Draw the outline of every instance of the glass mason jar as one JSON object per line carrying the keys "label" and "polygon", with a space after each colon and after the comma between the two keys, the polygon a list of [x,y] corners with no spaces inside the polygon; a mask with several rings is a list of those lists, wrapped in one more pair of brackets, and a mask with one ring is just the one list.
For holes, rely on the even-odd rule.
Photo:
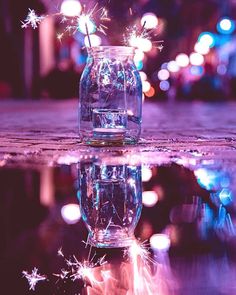
{"label": "glass mason jar", "polygon": [[142,85],[140,75],[133,61],[135,48],[131,47],[117,46],[88,47],[88,56],[87,63],[82,75],[80,82],[79,113],[79,131],[81,139],[84,143],[97,146],[110,145],[134,144],[138,142],[141,130],[142,110]]}
{"label": "glass mason jar", "polygon": [[130,246],[134,239],[134,230],[140,217],[142,208],[142,194],[141,171],[141,165],[137,166],[120,163],[116,163],[109,161],[99,161],[81,162],[79,169],[79,194],[80,206],[83,220],[89,232],[88,240],[89,244],[98,247],[110,248],[125,247]]}

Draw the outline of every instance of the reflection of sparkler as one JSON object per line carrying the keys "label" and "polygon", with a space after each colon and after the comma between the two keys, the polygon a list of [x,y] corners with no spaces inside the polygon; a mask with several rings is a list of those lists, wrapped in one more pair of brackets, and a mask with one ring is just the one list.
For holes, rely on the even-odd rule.
{"label": "reflection of sparkler", "polygon": [[32,273],[28,273],[27,271],[23,271],[22,273],[23,275],[28,281],[30,287],[29,290],[35,290],[35,288],[36,284],[40,281],[42,281],[46,280],[46,276],[42,275],[41,276],[38,272],[38,270],[35,266],[34,269],[33,268]]}
{"label": "reflection of sparkler", "polygon": [[34,29],[36,29],[40,23],[45,17],[46,16],[38,16],[33,9],[29,9],[28,15],[27,16],[23,22],[22,20],[22,28],[28,28],[26,27],[30,26]]}
{"label": "reflection of sparkler", "polygon": [[125,251],[125,255],[128,255],[129,259],[131,260],[133,269],[133,293],[134,295],[153,294],[151,290],[150,289],[151,287],[149,286],[152,281],[152,277],[150,267],[150,261],[153,265],[155,262],[150,256],[147,245],[136,240],[134,240],[130,247],[126,250]]}

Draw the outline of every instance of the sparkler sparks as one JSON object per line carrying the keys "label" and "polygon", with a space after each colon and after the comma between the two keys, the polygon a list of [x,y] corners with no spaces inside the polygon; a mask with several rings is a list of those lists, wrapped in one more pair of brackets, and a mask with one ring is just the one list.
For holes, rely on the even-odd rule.
{"label": "sparkler sparks", "polygon": [[22,20],[22,26],[20,27],[25,28],[26,28],[30,26],[34,29],[36,29],[41,22],[45,17],[46,16],[38,16],[33,9],[29,9],[28,15],[27,16],[23,22]]}
{"label": "sparkler sparks", "polygon": [[153,46],[161,51],[163,47],[163,40],[157,41],[152,41],[152,34],[154,31],[154,29],[148,31],[145,27],[146,22],[145,21],[141,29],[136,25],[130,26],[126,28],[126,31],[124,35],[124,43],[126,46],[130,46],[138,48],[142,50],[143,51],[149,51],[152,47]]}
{"label": "sparkler sparks", "polygon": [[[94,33],[97,30],[105,35],[107,27],[104,23],[110,21],[106,7],[97,8],[99,3],[96,3],[91,10],[86,10],[86,7],[84,6],[81,13],[78,15],[69,17],[61,13],[56,13],[51,16],[60,16],[61,18],[60,23],[65,24],[65,28],[63,32],[57,34],[57,38],[60,42],[67,31],[70,34],[74,34],[79,31],[83,34],[88,36],[89,42],[90,47],[91,45],[89,35]],[[38,16],[33,9],[29,9],[28,15],[23,22],[22,20],[22,28],[26,28],[30,26],[34,29],[36,29],[43,19],[50,15],[42,16]]]}
{"label": "sparkler sparks", "polygon": [[39,281],[43,281],[46,280],[46,276],[42,275],[41,276],[38,272],[38,270],[35,266],[34,269],[33,268],[32,273],[28,273],[27,271],[23,271],[22,273],[24,278],[25,277],[27,279],[30,287],[29,290],[33,290],[34,291],[36,286]]}

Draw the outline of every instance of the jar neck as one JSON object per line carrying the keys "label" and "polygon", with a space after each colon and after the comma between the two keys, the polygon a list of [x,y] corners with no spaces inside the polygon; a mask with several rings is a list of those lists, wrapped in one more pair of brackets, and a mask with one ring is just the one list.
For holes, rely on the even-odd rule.
{"label": "jar neck", "polygon": [[136,49],[132,47],[118,46],[98,46],[100,47],[95,47],[87,48],[88,52],[88,56],[91,58],[97,59],[101,59],[105,58],[112,59],[123,60],[132,59],[133,61],[135,50]]}

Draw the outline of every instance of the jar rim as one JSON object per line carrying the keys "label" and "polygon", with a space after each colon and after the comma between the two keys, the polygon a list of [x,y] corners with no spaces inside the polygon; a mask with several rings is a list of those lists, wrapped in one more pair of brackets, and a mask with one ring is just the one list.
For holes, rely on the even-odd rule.
{"label": "jar rim", "polygon": [[112,54],[129,55],[133,55],[135,51],[135,48],[130,46],[119,46],[108,45],[104,46],[101,46],[87,47],[88,54],[94,55],[93,54],[105,53]]}

